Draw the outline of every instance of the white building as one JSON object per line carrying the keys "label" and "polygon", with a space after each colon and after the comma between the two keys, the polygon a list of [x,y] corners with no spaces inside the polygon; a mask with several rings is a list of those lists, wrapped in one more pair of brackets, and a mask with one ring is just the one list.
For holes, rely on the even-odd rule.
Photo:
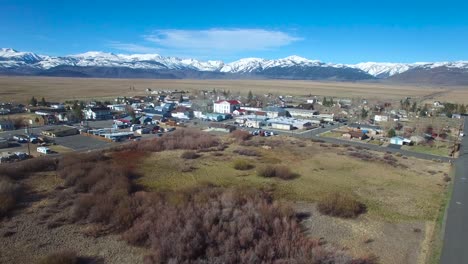
{"label": "white building", "polygon": [[87,120],[103,120],[108,119],[112,117],[110,109],[106,107],[89,107],[83,110],[84,118]]}
{"label": "white building", "polygon": [[389,117],[386,115],[375,115],[374,117],[374,121],[379,122],[387,122],[389,121]]}
{"label": "white building", "polygon": [[213,106],[213,112],[218,113],[225,113],[223,114],[233,113],[234,110],[239,109],[240,109],[241,102],[237,100],[219,100],[221,101],[216,101]]}

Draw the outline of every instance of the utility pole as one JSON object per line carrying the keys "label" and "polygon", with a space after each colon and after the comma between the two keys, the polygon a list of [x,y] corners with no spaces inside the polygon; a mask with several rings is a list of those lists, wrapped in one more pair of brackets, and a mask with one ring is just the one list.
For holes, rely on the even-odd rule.
{"label": "utility pole", "polygon": [[31,156],[30,145],[30,133],[29,124],[26,124],[26,129],[27,139],[28,155],[29,156]]}

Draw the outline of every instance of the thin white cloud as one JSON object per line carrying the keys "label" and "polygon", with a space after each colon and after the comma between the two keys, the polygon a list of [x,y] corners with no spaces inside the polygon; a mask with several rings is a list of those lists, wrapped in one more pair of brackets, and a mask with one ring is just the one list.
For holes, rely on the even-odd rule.
{"label": "thin white cloud", "polygon": [[113,42],[109,42],[108,46],[115,49],[134,53],[159,53],[162,51],[161,50],[157,48],[140,45],[136,44],[129,43]]}
{"label": "thin white cloud", "polygon": [[184,50],[197,51],[197,53],[202,53],[207,51],[222,52],[239,52],[265,50],[272,49],[288,45],[296,41],[302,40],[301,38],[295,37],[285,32],[260,29],[221,29],[191,30],[166,29],[162,30],[155,30],[152,34],[144,36],[145,40],[153,43],[160,47],[171,50]]}

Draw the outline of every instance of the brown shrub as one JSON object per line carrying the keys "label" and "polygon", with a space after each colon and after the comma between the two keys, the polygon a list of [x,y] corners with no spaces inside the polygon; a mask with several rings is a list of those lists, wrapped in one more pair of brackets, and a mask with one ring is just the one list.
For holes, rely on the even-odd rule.
{"label": "brown shrub", "polygon": [[193,151],[186,151],[181,154],[181,158],[186,159],[196,159],[200,157],[200,155]]}
{"label": "brown shrub", "polygon": [[339,217],[346,218],[354,218],[358,216],[366,211],[366,206],[351,195],[347,194],[335,193],[326,196],[319,200],[318,205],[318,209],[322,214]]}
{"label": "brown shrub", "polygon": [[250,169],[254,168],[254,166],[250,161],[242,159],[238,159],[234,161],[233,164],[234,169],[239,170],[250,170]]}
{"label": "brown shrub", "polygon": [[292,172],[288,167],[280,165],[275,165],[277,166],[271,165],[267,165],[262,167],[257,170],[257,175],[263,177],[271,178],[272,177],[276,177],[284,180],[288,180],[293,179],[298,177],[298,175]]}
{"label": "brown shrub", "polygon": [[7,178],[3,176],[0,176],[0,217],[1,217],[5,215],[16,206],[17,203],[21,193],[21,190],[20,185],[17,184]]}
{"label": "brown shrub", "polygon": [[37,158],[29,159],[17,162],[4,164],[0,164],[0,174],[8,177],[12,179],[18,179],[27,176],[29,173],[55,170],[57,165],[57,160],[53,158],[49,157],[39,157]]}
{"label": "brown shrub", "polygon": [[152,140],[142,142],[142,141],[127,145],[126,146],[127,149],[137,149],[141,151],[160,152],[160,151],[169,150],[181,149],[194,150],[207,149],[218,146],[220,143],[219,139],[215,136],[199,130],[193,129],[180,129],[173,132],[164,134],[161,138],[157,138]]}
{"label": "brown shrub", "polygon": [[53,253],[45,257],[39,261],[39,264],[76,264],[80,261],[76,253],[72,251],[63,251],[61,252]]}
{"label": "brown shrub", "polygon": [[318,241],[307,237],[303,232],[295,213],[292,209],[274,201],[270,195],[256,190],[227,190],[214,187],[197,189],[185,192],[177,204],[167,202],[164,197],[150,197],[146,194],[134,196],[142,206],[142,214],[135,223],[123,236],[130,244],[149,247],[151,254],[145,257],[145,263],[310,263],[314,264],[323,263],[350,263],[353,259],[349,256],[337,252],[330,247],[326,248],[321,247]]}
{"label": "brown shrub", "polygon": [[244,141],[249,140],[252,136],[248,131],[236,130],[234,130],[230,135],[238,141]]}
{"label": "brown shrub", "polygon": [[241,149],[237,149],[232,152],[236,153],[240,155],[247,156],[260,156],[258,152],[257,151],[252,149],[243,148]]}

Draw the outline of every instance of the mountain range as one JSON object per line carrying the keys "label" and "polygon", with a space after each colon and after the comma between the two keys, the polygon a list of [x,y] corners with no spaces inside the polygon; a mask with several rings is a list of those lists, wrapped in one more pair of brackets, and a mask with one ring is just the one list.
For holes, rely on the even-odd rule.
{"label": "mountain range", "polygon": [[175,57],[166,57],[156,54],[133,54],[129,55],[98,52],[88,52],[80,54],[65,56],[54,56],[40,55],[30,52],[22,52],[9,48],[1,48],[0,53],[0,75],[16,75],[78,77],[135,78],[164,78],[173,79],[188,78],[211,79],[292,79],[315,80],[364,81],[384,81],[414,83],[444,85],[468,85],[468,61],[445,62],[390,63],[368,62],[353,64],[345,64],[327,63],[316,60],[311,60],[297,56],[290,56],[285,58],[272,60],[257,58],[245,58],[229,63],[214,60],[202,61],[194,59],[183,59]]}

